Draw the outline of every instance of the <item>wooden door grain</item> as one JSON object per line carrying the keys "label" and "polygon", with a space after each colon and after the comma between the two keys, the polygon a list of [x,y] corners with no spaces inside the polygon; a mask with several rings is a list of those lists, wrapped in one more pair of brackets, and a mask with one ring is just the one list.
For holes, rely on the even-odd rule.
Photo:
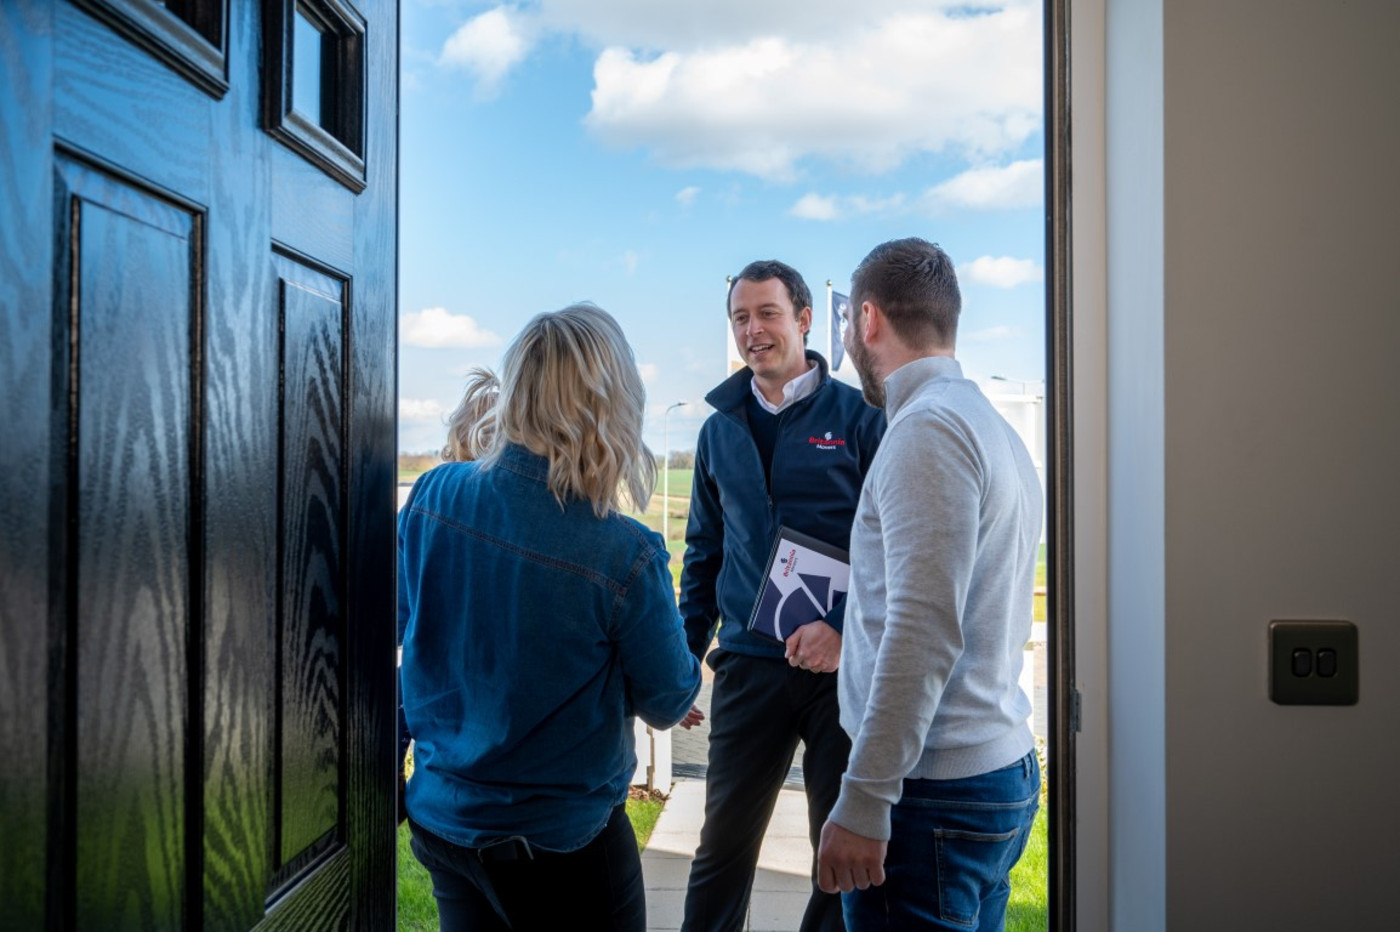
{"label": "wooden door grain", "polygon": [[[393,923],[393,525],[397,7],[392,0],[301,0],[346,23],[341,59],[364,85],[334,86],[340,121],[289,146],[269,120],[269,24],[286,20],[289,0],[161,5],[118,0],[0,3],[0,386],[9,435],[0,448],[0,555],[6,563],[0,597],[0,805],[0,929],[385,929]],[[305,148],[327,140],[333,157],[319,159]],[[362,108],[346,120],[345,100]]]}

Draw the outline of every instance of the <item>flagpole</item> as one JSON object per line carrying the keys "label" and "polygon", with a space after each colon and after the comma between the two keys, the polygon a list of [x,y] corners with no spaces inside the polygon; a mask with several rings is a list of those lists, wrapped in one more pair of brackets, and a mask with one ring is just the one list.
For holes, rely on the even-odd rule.
{"label": "flagpole", "polygon": [[835,336],[833,324],[834,319],[833,314],[833,285],[832,280],[826,279],[826,286],[828,303],[827,326],[828,332],[828,348],[827,358],[829,362],[834,360],[834,344]]}

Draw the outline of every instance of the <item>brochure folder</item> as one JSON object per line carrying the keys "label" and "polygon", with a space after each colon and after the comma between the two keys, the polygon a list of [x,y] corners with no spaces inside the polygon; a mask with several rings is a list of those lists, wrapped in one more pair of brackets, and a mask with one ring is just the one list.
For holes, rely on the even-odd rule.
{"label": "brochure folder", "polygon": [[748,627],[751,632],[783,643],[800,626],[824,618],[848,589],[850,569],[847,552],[823,541],[785,527],[780,527],[769,559],[766,573]]}

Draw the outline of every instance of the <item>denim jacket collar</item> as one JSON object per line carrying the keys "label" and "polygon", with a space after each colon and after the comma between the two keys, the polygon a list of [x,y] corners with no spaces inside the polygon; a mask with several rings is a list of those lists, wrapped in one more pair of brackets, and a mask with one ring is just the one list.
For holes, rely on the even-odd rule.
{"label": "denim jacket collar", "polygon": [[549,472],[549,463],[545,457],[534,453],[522,445],[511,443],[505,446],[497,460],[497,465],[527,478],[547,483]]}

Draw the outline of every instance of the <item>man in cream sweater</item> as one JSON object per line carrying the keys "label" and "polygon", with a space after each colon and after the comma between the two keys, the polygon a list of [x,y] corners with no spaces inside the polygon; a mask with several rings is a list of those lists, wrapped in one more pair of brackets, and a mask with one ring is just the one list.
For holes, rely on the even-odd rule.
{"label": "man in cream sweater", "polygon": [[1030,629],[1033,577],[1041,526],[1041,489],[1030,457],[1018,436],[962,371],[953,356],[961,298],[951,261],[941,248],[917,238],[881,244],[855,271],[844,339],[869,403],[885,410],[889,426],[863,486],[851,538],[852,575],[838,683],[842,725],[854,742],[839,797],[821,834],[818,879],[823,890],[842,892],[847,929],[1002,929],[1009,892],[1009,872],[1023,851],[1038,806],[1040,774],[1027,720],[1031,704],[1017,684]]}

